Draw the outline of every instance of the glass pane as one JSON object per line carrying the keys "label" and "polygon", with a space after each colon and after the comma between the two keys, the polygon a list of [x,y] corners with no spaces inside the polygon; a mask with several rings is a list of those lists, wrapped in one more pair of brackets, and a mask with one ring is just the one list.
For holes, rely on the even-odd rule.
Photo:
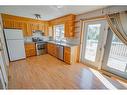
{"label": "glass pane", "polygon": [[54,28],[54,35],[55,33],[54,37],[56,41],[61,41],[64,37],[64,25],[63,24],[61,25],[56,25]]}
{"label": "glass pane", "polygon": [[127,46],[118,39],[118,36],[117,38],[114,34],[113,36],[111,45],[108,61],[107,66],[114,69],[122,72],[126,72],[127,74]]}
{"label": "glass pane", "polygon": [[86,39],[87,37],[86,42],[85,56],[85,59],[92,61],[95,61],[96,57],[97,48],[98,44],[99,36],[101,24],[91,24],[93,25],[88,25],[87,35]]}

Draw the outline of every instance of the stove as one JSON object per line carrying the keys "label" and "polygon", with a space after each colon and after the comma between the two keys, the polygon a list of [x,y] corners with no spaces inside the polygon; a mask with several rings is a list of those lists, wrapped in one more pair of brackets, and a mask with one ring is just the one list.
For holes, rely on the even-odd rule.
{"label": "stove", "polygon": [[36,42],[36,49],[37,55],[40,55],[48,53],[47,52],[47,43],[45,42]]}
{"label": "stove", "polygon": [[40,55],[48,53],[47,52],[47,42],[43,41],[44,40],[37,37],[34,38],[32,38],[33,42],[37,43],[36,44],[36,51],[37,55]]}

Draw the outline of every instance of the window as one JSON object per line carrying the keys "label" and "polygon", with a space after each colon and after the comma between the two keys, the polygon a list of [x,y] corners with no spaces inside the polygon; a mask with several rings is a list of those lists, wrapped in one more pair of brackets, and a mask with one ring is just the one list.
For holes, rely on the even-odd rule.
{"label": "window", "polygon": [[57,41],[61,41],[64,37],[64,24],[60,24],[62,25],[55,25],[54,28],[54,39]]}
{"label": "window", "polygon": [[107,41],[105,46],[104,61],[103,59],[102,69],[103,69],[110,72],[122,77],[126,79],[127,79],[127,46],[116,36],[110,28],[108,30]]}

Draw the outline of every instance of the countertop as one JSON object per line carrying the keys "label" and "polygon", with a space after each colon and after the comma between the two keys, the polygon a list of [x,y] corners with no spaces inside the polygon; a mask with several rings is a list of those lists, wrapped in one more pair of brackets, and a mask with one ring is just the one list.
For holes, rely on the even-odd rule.
{"label": "countertop", "polygon": [[56,44],[64,46],[69,47],[79,46],[79,44],[69,44],[61,42],[60,43],[53,41],[48,41],[46,42]]}
{"label": "countertop", "polygon": [[[79,46],[79,44],[69,44],[62,42],[59,43],[54,41],[46,41],[44,42],[50,43],[57,44],[55,45],[60,45],[64,46],[69,47]],[[34,43],[36,44],[36,42],[32,42],[31,40],[31,42],[29,41],[27,42],[23,42],[26,44],[33,44],[31,43],[35,44]]]}
{"label": "countertop", "polygon": [[33,41],[29,42],[31,41],[27,42],[24,42],[24,44],[35,44],[37,42],[31,42]]}

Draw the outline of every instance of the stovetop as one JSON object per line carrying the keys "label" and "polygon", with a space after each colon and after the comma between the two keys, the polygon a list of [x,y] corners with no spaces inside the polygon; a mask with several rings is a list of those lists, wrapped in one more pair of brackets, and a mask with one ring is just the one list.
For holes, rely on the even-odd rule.
{"label": "stovetop", "polygon": [[42,41],[38,41],[34,43],[38,44],[46,44],[48,42]]}

